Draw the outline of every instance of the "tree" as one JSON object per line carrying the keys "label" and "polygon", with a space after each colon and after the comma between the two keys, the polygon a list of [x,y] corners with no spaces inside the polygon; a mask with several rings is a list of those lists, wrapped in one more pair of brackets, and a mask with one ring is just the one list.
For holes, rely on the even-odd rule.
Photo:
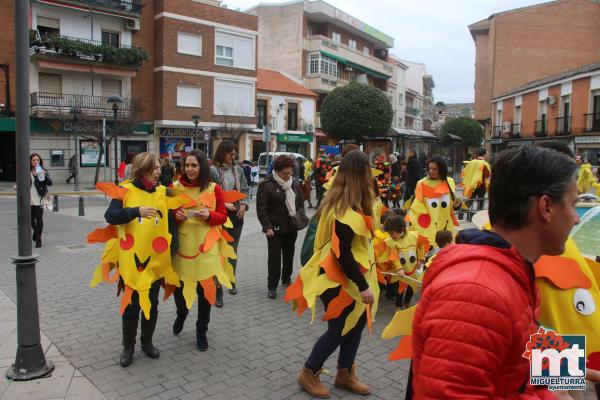
{"label": "tree", "polygon": [[452,134],[460,137],[467,146],[472,146],[474,147],[481,146],[484,132],[483,128],[479,122],[469,117],[459,117],[448,119],[443,125],[441,130],[442,136]]}
{"label": "tree", "polygon": [[351,83],[346,86],[336,88],[326,97],[321,108],[321,124],[324,131],[331,137],[343,139],[359,139],[366,136],[373,136],[384,134],[390,130],[393,117],[393,111],[391,103],[383,91],[374,87],[357,83]]}

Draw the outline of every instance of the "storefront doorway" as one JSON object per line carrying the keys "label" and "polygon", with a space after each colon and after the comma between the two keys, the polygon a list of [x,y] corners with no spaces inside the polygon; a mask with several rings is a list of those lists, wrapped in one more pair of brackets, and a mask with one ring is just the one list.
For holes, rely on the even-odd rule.
{"label": "storefront doorway", "polygon": [[12,182],[16,181],[16,156],[15,158],[16,150],[16,137],[14,132],[0,132],[0,181],[7,181]]}
{"label": "storefront doorway", "polygon": [[136,155],[143,152],[147,152],[147,141],[145,141],[121,140],[121,151],[120,156],[122,161],[127,159],[127,155],[131,153]]}

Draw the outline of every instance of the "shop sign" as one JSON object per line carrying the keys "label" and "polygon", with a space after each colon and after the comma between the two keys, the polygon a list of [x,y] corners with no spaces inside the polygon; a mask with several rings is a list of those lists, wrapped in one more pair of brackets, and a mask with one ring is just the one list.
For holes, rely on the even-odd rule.
{"label": "shop sign", "polygon": [[[95,167],[97,164],[100,151],[99,141],[87,140],[79,140],[80,152],[80,163],[82,167]],[[100,166],[104,166],[104,163],[106,152],[102,157]]]}
{"label": "shop sign", "polygon": [[502,139],[500,138],[493,138],[491,139],[487,139],[486,138],[485,143],[490,144],[500,144],[502,143]]}
{"label": "shop sign", "polygon": [[575,143],[580,144],[600,144],[600,136],[585,136],[581,137],[575,137]]}
{"label": "shop sign", "polygon": [[159,136],[164,137],[185,137],[203,139],[205,135],[203,129],[199,128],[200,129],[192,128],[163,128],[165,127],[159,129]]}
{"label": "shop sign", "polygon": [[282,134],[277,135],[277,141],[279,142],[298,143],[312,143],[313,139],[312,135],[282,133]]}

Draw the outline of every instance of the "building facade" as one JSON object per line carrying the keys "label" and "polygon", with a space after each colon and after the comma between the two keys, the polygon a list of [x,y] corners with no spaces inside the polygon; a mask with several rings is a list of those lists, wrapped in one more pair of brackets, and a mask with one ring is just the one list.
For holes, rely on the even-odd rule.
{"label": "building facade", "polygon": [[537,143],[547,140],[558,140],[570,146],[577,154],[594,165],[600,164],[600,61],[526,84],[505,93],[491,100],[492,118],[492,130],[487,142],[498,149],[508,146]]}
{"label": "building facade", "polygon": [[319,112],[321,104],[326,95],[338,86],[342,86],[354,81],[372,85],[384,91],[388,91],[388,83],[393,76],[394,70],[388,59],[389,49],[393,47],[394,41],[391,37],[323,1],[300,0],[281,4],[262,4],[249,10],[258,16],[259,43],[259,67],[280,71],[295,79],[303,82],[304,86],[318,94],[316,127],[320,128]]}
{"label": "building facade", "polygon": [[[316,136],[315,128],[317,95],[303,86],[301,81],[294,80],[280,72],[258,68],[257,94],[256,101],[256,129],[250,130],[243,135],[240,141],[240,159],[246,159],[257,161],[260,153],[268,151],[275,151],[299,153],[308,158],[316,158]],[[266,125],[271,129],[271,139],[268,145],[263,141],[263,130]]]}
{"label": "building facade", "polygon": [[390,62],[394,69],[393,77],[388,84],[388,93],[392,106],[394,115],[392,124],[392,128],[405,128],[405,118],[406,110],[405,106],[406,98],[406,71],[409,67],[400,61],[397,57],[390,55]]}
{"label": "building facade", "polygon": [[431,126],[434,120],[434,115],[433,111],[434,103],[434,99],[433,90],[435,86],[433,78],[428,72],[425,64],[402,59],[400,61],[408,67],[406,71],[405,118],[405,128],[410,129],[431,131]]}
{"label": "building facade", "polygon": [[438,102],[434,107],[435,121],[432,126],[433,132],[440,132],[442,127],[447,120],[452,118],[465,117],[474,118],[474,103],[450,103]]}
{"label": "building facade", "polygon": [[598,61],[600,53],[600,25],[599,21],[600,3],[593,0],[559,0],[498,13],[468,26],[476,48],[475,73],[475,118],[483,123],[488,137],[492,129],[493,112],[490,101],[506,92],[530,82]]}

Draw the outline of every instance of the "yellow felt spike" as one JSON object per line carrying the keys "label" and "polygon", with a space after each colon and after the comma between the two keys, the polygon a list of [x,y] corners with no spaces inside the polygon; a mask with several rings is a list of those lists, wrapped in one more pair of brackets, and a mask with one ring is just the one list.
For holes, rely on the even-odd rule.
{"label": "yellow felt spike", "polygon": [[147,320],[150,319],[150,315],[151,303],[149,297],[149,290],[144,290],[146,291],[138,291],[138,294],[139,304],[144,316]]}
{"label": "yellow felt spike", "polygon": [[217,279],[220,284],[225,286],[230,289],[231,287],[232,278],[235,282],[235,278],[232,265],[226,261],[226,265],[221,268],[217,269],[215,275]]}
{"label": "yellow felt spike", "polygon": [[403,337],[400,341],[395,350],[389,354],[388,361],[394,361],[402,359],[412,359],[412,335],[408,335]]}
{"label": "yellow felt spike", "polygon": [[99,264],[101,265],[98,265],[93,274],[92,278],[90,282],[89,287],[92,288],[96,286],[104,280],[103,268],[103,264]]}
{"label": "yellow felt spike", "polygon": [[197,297],[196,288],[197,282],[184,281],[183,286],[183,294],[188,310],[192,310],[191,309]]}
{"label": "yellow felt spike", "polygon": [[103,192],[112,199],[123,201],[124,197],[128,190],[125,188],[118,186],[111,182],[98,182],[96,185],[96,189]]}
{"label": "yellow felt spike", "polygon": [[234,190],[231,190],[227,191],[223,191],[222,193],[224,202],[229,203],[234,203],[241,200],[247,198],[246,194],[241,193],[241,192]]}
{"label": "yellow felt spike", "polygon": [[185,205],[187,206],[193,203],[197,204],[195,201],[188,196],[184,194],[173,197],[165,197],[167,208],[171,210],[179,208]]}
{"label": "yellow felt spike", "polygon": [[371,237],[371,232],[365,221],[365,220],[361,214],[349,208],[344,214],[343,216],[336,218],[341,222],[349,226],[353,231],[357,235]]}
{"label": "yellow felt spike", "polygon": [[358,321],[365,311],[366,307],[364,303],[359,302],[355,302],[354,308],[346,318],[344,327],[342,331],[342,336],[345,336],[351,329],[355,327]]}
{"label": "yellow felt spike", "polygon": [[121,300],[120,314],[122,315],[127,307],[131,304],[132,294],[133,294],[133,290],[130,286],[125,285],[123,294]]}
{"label": "yellow felt spike", "polygon": [[104,228],[99,228],[87,235],[87,243],[106,243],[111,239],[117,237],[117,233],[115,225],[108,225]]}
{"label": "yellow felt spike", "polygon": [[371,168],[371,173],[372,177],[376,177],[382,174],[384,172],[380,170],[375,168]]}
{"label": "yellow felt spike", "polygon": [[228,217],[227,220],[223,226],[223,227],[231,229],[232,227],[233,229],[233,224],[231,220]]}
{"label": "yellow felt spike", "polygon": [[176,286],[174,287],[179,287],[180,285],[180,281],[179,277],[175,271],[174,271],[171,266],[165,273],[164,279],[166,284]]}
{"label": "yellow felt spike", "polygon": [[320,296],[324,292],[329,289],[339,286],[339,283],[332,280],[328,278],[326,274],[323,274],[318,276],[317,280],[318,290],[317,295]]}
{"label": "yellow felt spike", "polygon": [[210,192],[206,191],[201,194],[198,198],[204,206],[205,206],[211,209],[215,207],[216,198],[214,192]]}
{"label": "yellow felt spike", "polygon": [[383,331],[382,336],[383,339],[389,339],[393,338],[397,336],[406,335],[412,334],[412,324],[416,309],[416,305],[406,309],[397,311],[390,322]]}

